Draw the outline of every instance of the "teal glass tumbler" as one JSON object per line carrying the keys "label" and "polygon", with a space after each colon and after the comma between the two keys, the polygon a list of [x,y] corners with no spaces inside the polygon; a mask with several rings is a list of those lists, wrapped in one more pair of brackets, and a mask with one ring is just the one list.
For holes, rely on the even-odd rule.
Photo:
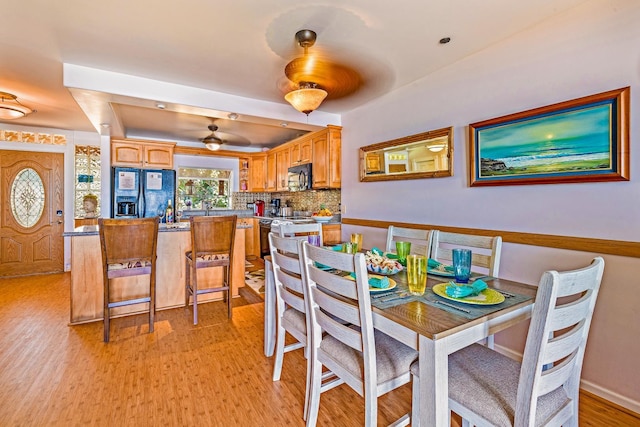
{"label": "teal glass tumbler", "polygon": [[453,258],[453,266],[455,278],[456,282],[461,283],[468,283],[470,277],[471,271],[471,267],[472,251],[468,249],[452,249]]}

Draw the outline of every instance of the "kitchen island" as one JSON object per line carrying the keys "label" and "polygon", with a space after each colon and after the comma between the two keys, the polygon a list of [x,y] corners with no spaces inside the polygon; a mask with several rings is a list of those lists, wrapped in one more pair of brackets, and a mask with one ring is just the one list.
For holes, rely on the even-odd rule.
{"label": "kitchen island", "polygon": [[[73,232],[67,232],[63,235],[71,239],[71,263],[70,324],[77,324],[103,320],[103,273],[100,240],[97,226],[84,226],[76,228]],[[158,235],[156,274],[156,309],[160,310],[184,306],[185,284],[185,252],[191,250],[191,239],[189,223],[184,222],[169,227],[161,223]],[[233,271],[231,280],[232,296],[238,296],[239,288],[244,286],[245,258],[245,229],[250,227],[239,221],[235,235],[233,259]],[[130,299],[148,295],[148,276],[135,276],[112,279],[112,299]],[[217,268],[198,269],[198,282],[207,286],[222,281],[222,268]],[[132,305],[111,309],[113,317],[147,311],[148,303]],[[198,296],[198,303],[222,299],[222,292]]]}

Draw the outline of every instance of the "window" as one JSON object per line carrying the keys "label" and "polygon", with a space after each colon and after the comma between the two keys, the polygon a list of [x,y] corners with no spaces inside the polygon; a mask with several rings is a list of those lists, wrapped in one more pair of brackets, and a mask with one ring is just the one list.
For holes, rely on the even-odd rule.
{"label": "window", "polygon": [[92,218],[100,216],[100,203],[99,196],[101,187],[100,154],[100,148],[92,146],[75,146],[75,178],[76,182],[75,197],[75,218]]}
{"label": "window", "polygon": [[200,209],[223,208],[230,208],[231,194],[231,170],[217,169],[193,168],[178,168],[178,180],[177,209]]}

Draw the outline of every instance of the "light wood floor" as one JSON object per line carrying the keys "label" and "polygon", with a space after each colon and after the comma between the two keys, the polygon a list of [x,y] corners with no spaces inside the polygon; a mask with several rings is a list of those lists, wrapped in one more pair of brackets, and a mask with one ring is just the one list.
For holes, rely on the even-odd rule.
{"label": "light wood floor", "polygon": [[[243,298],[236,298],[233,321],[227,322],[223,303],[210,303],[199,306],[200,325],[193,326],[191,310],[181,308],[157,312],[155,333],[147,334],[146,316],[142,315],[115,319],[112,323],[111,343],[102,343],[102,323],[69,327],[69,274],[59,274],[18,279],[0,279],[0,426],[303,426],[302,411],[304,392],[305,365],[301,350],[286,355],[281,382],[271,382],[272,358],[263,357],[262,347],[263,303],[250,304]],[[318,426],[361,426],[364,420],[362,399],[345,385],[322,395]],[[581,426],[640,426],[640,419],[586,394],[581,402]],[[410,409],[410,386],[381,397],[379,408],[379,425],[386,425]]]}

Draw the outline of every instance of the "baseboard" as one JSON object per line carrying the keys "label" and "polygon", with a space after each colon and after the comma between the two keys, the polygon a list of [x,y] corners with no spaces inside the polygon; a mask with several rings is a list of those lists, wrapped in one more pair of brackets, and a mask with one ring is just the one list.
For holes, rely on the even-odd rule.
{"label": "baseboard", "polygon": [[[640,402],[634,400],[597,385],[587,380],[581,379],[581,389],[586,391],[600,398],[613,403],[635,414],[640,414]],[[523,356],[521,353],[500,345],[495,345],[495,350],[515,360],[521,361]]]}

